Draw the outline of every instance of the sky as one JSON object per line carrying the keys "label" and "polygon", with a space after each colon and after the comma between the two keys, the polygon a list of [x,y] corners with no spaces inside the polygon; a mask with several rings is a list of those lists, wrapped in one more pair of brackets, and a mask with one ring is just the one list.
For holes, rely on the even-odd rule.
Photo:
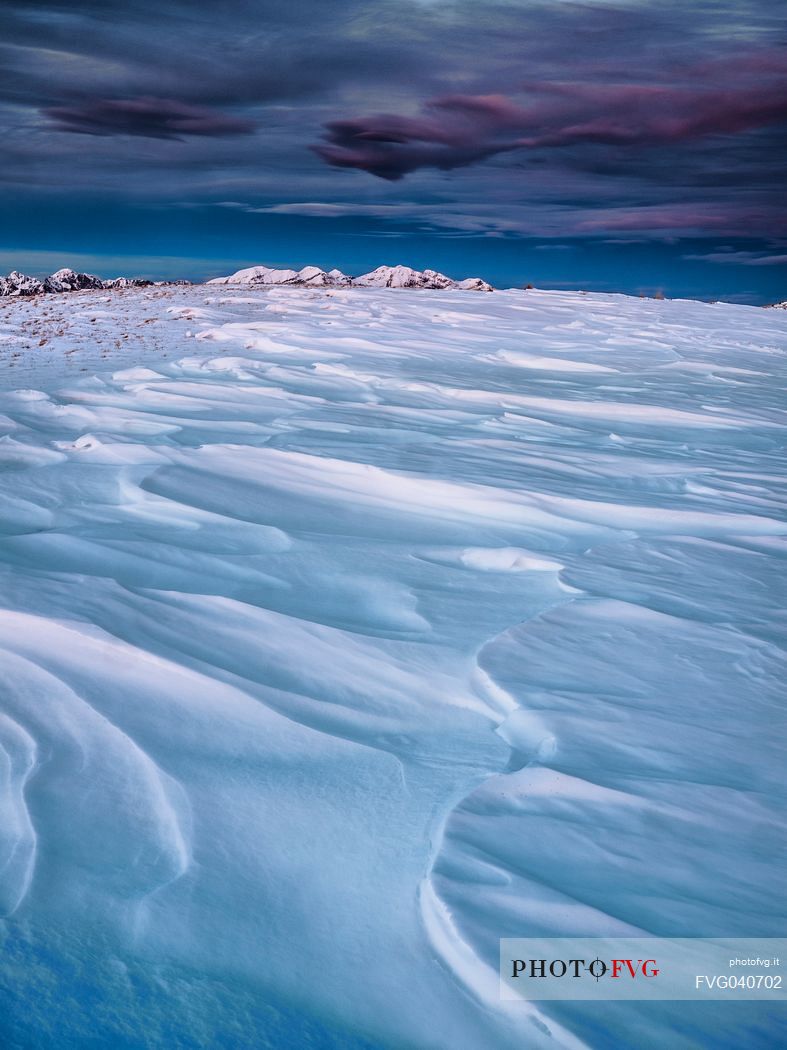
{"label": "sky", "polygon": [[761,303],[787,299],[787,16],[775,0],[473,0],[157,0],[0,0],[0,267],[42,275],[65,264],[98,273],[203,279],[253,264],[337,267],[355,275],[387,262],[439,269],[454,277],[481,276],[498,285],[614,291]]}

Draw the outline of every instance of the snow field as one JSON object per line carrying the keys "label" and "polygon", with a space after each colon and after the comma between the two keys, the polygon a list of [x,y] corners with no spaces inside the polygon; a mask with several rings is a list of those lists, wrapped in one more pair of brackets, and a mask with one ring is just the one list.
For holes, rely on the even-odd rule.
{"label": "snow field", "polygon": [[677,1025],[696,1046],[776,1046],[784,1012],[669,1003],[592,1006],[501,1003],[496,989],[497,938],[618,934],[776,936],[786,927],[773,858],[784,841],[784,576],[787,530],[784,469],[785,315],[757,308],[570,293],[247,288],[206,287],[86,292],[0,304],[0,677],[0,892],[8,949],[1,971],[15,1003],[0,1029],[12,1045],[44,1045],[54,1023],[63,1047],[80,1046],[89,1031],[101,1046],[572,1047],[669,1046]]}

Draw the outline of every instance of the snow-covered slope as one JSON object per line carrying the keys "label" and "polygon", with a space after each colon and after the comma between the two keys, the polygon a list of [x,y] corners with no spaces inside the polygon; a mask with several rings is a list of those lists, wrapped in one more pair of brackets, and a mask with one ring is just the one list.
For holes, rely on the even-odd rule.
{"label": "snow-covered slope", "polygon": [[495,977],[498,937],[543,934],[785,935],[782,893],[774,858],[784,841],[785,519],[784,444],[787,314],[746,307],[548,292],[390,294],[386,289],[233,288],[219,285],[3,300],[0,307],[0,749],[0,904],[4,910],[0,1042],[11,1047],[226,1047],[502,1050],[773,1047],[783,1042],[784,1004],[532,1004],[501,1002]]}

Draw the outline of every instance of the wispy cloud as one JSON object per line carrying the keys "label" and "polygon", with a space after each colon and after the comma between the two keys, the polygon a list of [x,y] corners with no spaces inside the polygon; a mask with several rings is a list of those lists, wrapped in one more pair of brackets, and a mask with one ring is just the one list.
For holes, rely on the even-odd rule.
{"label": "wispy cloud", "polygon": [[787,234],[787,215],[775,215],[767,208],[734,203],[697,202],[675,203],[613,208],[599,207],[587,215],[580,217],[577,226],[578,233],[599,234],[604,232],[631,233],[647,232],[685,236],[699,236],[710,233],[720,236],[737,236],[746,231],[770,229],[771,234]]}
{"label": "wispy cloud", "polygon": [[751,251],[720,250],[712,252],[682,255],[684,259],[728,265],[740,265],[754,267],[787,265],[787,254],[777,254]]}

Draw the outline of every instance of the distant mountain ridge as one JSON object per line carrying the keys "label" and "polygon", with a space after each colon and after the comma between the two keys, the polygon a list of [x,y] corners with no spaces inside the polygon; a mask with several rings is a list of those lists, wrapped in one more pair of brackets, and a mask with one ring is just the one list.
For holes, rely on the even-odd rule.
{"label": "distant mountain ridge", "polygon": [[429,269],[421,271],[402,265],[390,266],[381,266],[366,274],[353,278],[336,269],[325,271],[315,266],[307,266],[298,271],[257,266],[240,270],[231,275],[210,280],[207,284],[280,285],[316,287],[368,287],[422,289],[452,289],[482,291],[493,291],[492,285],[476,277],[457,281],[439,272]]}
{"label": "distant mountain ridge", "polygon": [[[492,292],[492,286],[480,278],[474,277],[458,281],[431,269],[421,271],[402,265],[381,266],[370,272],[357,277],[351,277],[336,269],[325,271],[316,266],[306,266],[298,270],[256,266],[242,269],[228,276],[215,278],[205,283],[212,285],[285,286],[323,288],[358,287],[412,289],[453,289]],[[156,282],[147,279],[122,277],[106,280],[94,275],[63,268],[42,280],[14,271],[0,278],[0,297],[24,297],[52,293],[58,294],[84,290],[110,290],[151,286],[155,284],[188,284],[187,280]]]}
{"label": "distant mountain ridge", "polygon": [[68,268],[62,268],[43,280],[25,275],[14,270],[5,277],[0,277],[0,297],[8,296],[25,297],[41,294],[53,293],[58,294],[83,290],[109,290],[136,287],[147,287],[157,284],[189,284],[185,281],[155,282],[147,279],[122,277],[105,280],[94,275],[75,271]]}

